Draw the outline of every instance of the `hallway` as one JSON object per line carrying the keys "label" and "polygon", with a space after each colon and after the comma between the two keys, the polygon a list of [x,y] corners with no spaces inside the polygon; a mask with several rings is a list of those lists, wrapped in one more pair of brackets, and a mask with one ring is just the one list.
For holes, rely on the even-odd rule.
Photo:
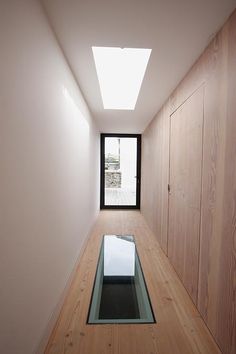
{"label": "hallway", "polygon": [[[180,0],[120,1],[100,0],[0,0],[0,285],[0,354],[217,354],[236,354],[236,0],[206,0],[198,1]],[[121,312],[126,324],[86,325],[86,323],[101,242],[104,234],[134,235],[136,248],[132,238],[112,237],[132,241],[132,250],[138,250],[157,323],[147,322],[144,312],[146,302],[142,291],[145,287],[137,256],[126,257],[126,253],[115,247],[123,257],[109,256],[117,265],[118,273],[103,272],[105,260],[101,265],[97,284],[109,285],[98,289],[97,303],[91,306],[93,318],[102,320],[97,304],[110,303],[99,299],[119,299],[118,304],[125,303],[129,311]],[[126,284],[133,302],[133,315],[125,315],[132,309],[124,291],[102,296],[104,288],[108,289],[111,284]],[[103,317],[116,321],[114,308],[124,308],[116,303]],[[135,271],[118,274],[126,263],[127,258]],[[146,324],[127,324],[138,318]]]}
{"label": "hallway", "polygon": [[[46,350],[46,354],[76,354],[80,353],[87,354],[170,354],[216,354],[220,352],[189,296],[181,283],[169,261],[160,248],[153,235],[139,211],[101,211],[91,234],[86,248],[82,257],[61,313]],[[92,289],[102,237],[105,234],[129,234],[135,236],[137,247],[157,323],[153,324],[91,325],[86,324]]]}

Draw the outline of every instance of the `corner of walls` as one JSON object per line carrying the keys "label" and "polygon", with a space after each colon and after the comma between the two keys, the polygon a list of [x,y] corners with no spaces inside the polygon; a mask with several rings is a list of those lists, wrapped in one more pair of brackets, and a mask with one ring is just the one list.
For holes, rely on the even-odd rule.
{"label": "corner of walls", "polygon": [[90,237],[91,231],[93,227],[94,222],[98,215],[98,211],[95,215],[94,221],[93,221],[89,231],[84,240],[80,250],[75,264],[66,282],[66,284],[64,288],[59,296],[59,299],[54,307],[54,308],[47,322],[47,324],[45,329],[38,344],[36,346],[35,354],[42,354],[44,353],[48,343],[49,339],[53,333],[54,328],[56,328],[58,319],[59,319],[62,308],[72,284],[77,270],[79,266],[80,260],[87,245],[88,241]]}

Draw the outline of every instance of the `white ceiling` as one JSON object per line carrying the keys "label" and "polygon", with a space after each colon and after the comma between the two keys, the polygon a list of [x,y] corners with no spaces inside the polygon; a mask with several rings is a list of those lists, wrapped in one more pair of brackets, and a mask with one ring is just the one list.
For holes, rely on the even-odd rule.
{"label": "white ceiling", "polygon": [[[44,0],[44,5],[50,21],[61,46],[85,98],[101,132],[109,132],[138,133],[142,132],[183,77],[236,6],[236,0],[86,0]],[[92,52],[91,46],[104,46],[144,48],[152,48],[152,52],[135,110],[131,111],[104,110],[100,93]]]}

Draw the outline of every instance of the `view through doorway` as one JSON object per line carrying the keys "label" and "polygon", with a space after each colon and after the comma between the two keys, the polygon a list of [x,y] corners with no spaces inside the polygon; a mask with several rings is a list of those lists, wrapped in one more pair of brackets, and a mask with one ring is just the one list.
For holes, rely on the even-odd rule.
{"label": "view through doorway", "polygon": [[139,208],[140,204],[140,159],[141,139],[141,135],[125,134],[102,134],[101,137],[101,208]]}

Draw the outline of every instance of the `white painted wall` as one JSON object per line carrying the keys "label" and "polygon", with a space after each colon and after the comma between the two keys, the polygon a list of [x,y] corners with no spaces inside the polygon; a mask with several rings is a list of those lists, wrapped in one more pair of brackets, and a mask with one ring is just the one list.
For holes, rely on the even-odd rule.
{"label": "white painted wall", "polygon": [[85,239],[98,211],[99,155],[99,136],[87,107],[59,48],[39,3],[35,0],[12,0],[0,2],[0,354],[30,354],[36,351],[56,305],[62,294]]}

